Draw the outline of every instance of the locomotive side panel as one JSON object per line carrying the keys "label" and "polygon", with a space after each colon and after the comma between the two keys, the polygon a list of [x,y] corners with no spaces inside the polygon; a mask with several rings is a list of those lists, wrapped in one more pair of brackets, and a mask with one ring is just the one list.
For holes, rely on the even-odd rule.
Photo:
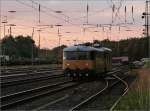
{"label": "locomotive side panel", "polygon": [[97,75],[99,73],[101,73],[105,71],[105,64],[104,57],[103,53],[98,52],[96,55],[96,62],[95,60],[96,64],[96,71]]}

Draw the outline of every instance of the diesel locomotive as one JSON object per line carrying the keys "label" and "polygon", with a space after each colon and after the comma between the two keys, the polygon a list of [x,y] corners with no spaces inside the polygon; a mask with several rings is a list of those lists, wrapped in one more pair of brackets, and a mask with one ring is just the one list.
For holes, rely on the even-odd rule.
{"label": "diesel locomotive", "polygon": [[72,47],[68,47],[63,50],[63,66],[64,74],[67,76],[75,78],[78,77],[80,78],[81,77],[101,76],[112,69],[112,50],[108,48],[104,47],[97,48],[89,46],[70,46]]}

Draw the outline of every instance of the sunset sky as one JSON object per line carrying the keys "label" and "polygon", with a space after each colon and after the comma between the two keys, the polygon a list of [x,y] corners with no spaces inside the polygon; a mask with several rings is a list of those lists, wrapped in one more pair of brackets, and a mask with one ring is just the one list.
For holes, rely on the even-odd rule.
{"label": "sunset sky", "polygon": [[[9,24],[14,24],[17,26],[12,26],[12,36],[23,35],[32,35],[33,28],[34,26],[34,34],[33,38],[38,46],[38,32],[37,30],[41,29],[41,48],[52,48],[58,46],[59,37],[58,36],[58,28],[59,28],[59,32],[61,36],[61,43],[59,44],[72,45],[78,43],[83,43],[88,41],[92,41],[95,39],[101,40],[106,39],[116,40],[125,39],[132,37],[140,37],[142,36],[144,21],[141,17],[143,12],[145,11],[145,0],[1,0],[1,22],[3,22],[6,18],[8,22],[6,25],[6,35],[8,35]],[[4,37],[4,24],[1,23],[1,36]],[[87,23],[87,3],[88,5],[88,26]],[[39,3],[40,5],[40,24],[39,21]],[[11,13],[7,11],[16,11],[15,13]],[[63,13],[56,13],[56,11],[60,11]],[[126,14],[125,12],[125,6],[126,8]],[[131,11],[133,6],[133,12]],[[63,25],[59,27],[57,25]],[[127,16],[125,20],[125,15]]]}

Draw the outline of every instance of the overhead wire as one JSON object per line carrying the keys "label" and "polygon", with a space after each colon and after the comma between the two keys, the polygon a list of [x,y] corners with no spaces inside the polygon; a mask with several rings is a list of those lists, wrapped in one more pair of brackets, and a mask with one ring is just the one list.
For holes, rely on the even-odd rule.
{"label": "overhead wire", "polygon": [[[45,13],[47,16],[50,16],[58,19],[62,21],[66,22],[66,20],[66,19],[61,18],[53,14],[47,12],[41,9],[41,12]],[[15,0],[18,2],[24,5],[34,9],[35,10],[39,10],[35,7],[32,7],[32,5],[30,5],[19,0]],[[76,24],[72,23],[69,21],[66,23],[68,23],[75,26],[80,26],[80,24]]]}
{"label": "overhead wire", "polygon": [[[58,19],[64,22],[73,26],[75,26],[83,28],[81,24],[75,24],[69,21],[73,20],[71,19],[68,21],[67,22],[66,18],[59,17],[55,15],[50,13],[51,12],[44,11],[46,10],[41,9],[41,12],[46,14],[47,15]],[[119,11],[122,5],[122,4],[121,1],[122,1],[124,0],[122,0],[120,1],[120,4],[118,8],[116,7],[115,6],[116,5],[113,5],[114,7],[113,11],[115,14],[115,9],[117,11],[115,15],[116,19],[118,17],[119,19]],[[35,7],[34,7],[33,3],[34,5],[34,1],[32,0],[28,0],[32,2],[32,4],[30,5],[19,0],[15,0],[23,3],[20,4],[23,4],[36,10],[39,10]],[[116,26],[114,25],[116,24],[111,25],[111,27],[110,27],[106,25],[100,24],[103,26],[100,26],[104,28],[105,27],[109,27],[111,31],[112,26]],[[123,25],[120,23],[118,24],[115,25],[121,27]],[[49,11],[50,9],[53,13],[54,12],[56,11],[50,8]],[[42,5],[40,6],[44,8],[46,6]],[[97,26],[96,25],[92,28],[96,28]],[[36,3],[37,5],[40,3]],[[63,16],[65,16],[64,13]],[[68,17],[70,18],[71,17],[67,16]],[[61,13],[60,15],[62,15]],[[115,20],[114,18],[113,20]],[[128,23],[127,25],[129,25]]]}

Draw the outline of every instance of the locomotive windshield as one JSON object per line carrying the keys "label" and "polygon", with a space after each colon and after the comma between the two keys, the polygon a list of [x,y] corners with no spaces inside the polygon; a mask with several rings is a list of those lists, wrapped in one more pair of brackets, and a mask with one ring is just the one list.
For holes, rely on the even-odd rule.
{"label": "locomotive windshield", "polygon": [[91,52],[64,52],[64,59],[69,60],[90,60],[94,58],[93,53]]}

